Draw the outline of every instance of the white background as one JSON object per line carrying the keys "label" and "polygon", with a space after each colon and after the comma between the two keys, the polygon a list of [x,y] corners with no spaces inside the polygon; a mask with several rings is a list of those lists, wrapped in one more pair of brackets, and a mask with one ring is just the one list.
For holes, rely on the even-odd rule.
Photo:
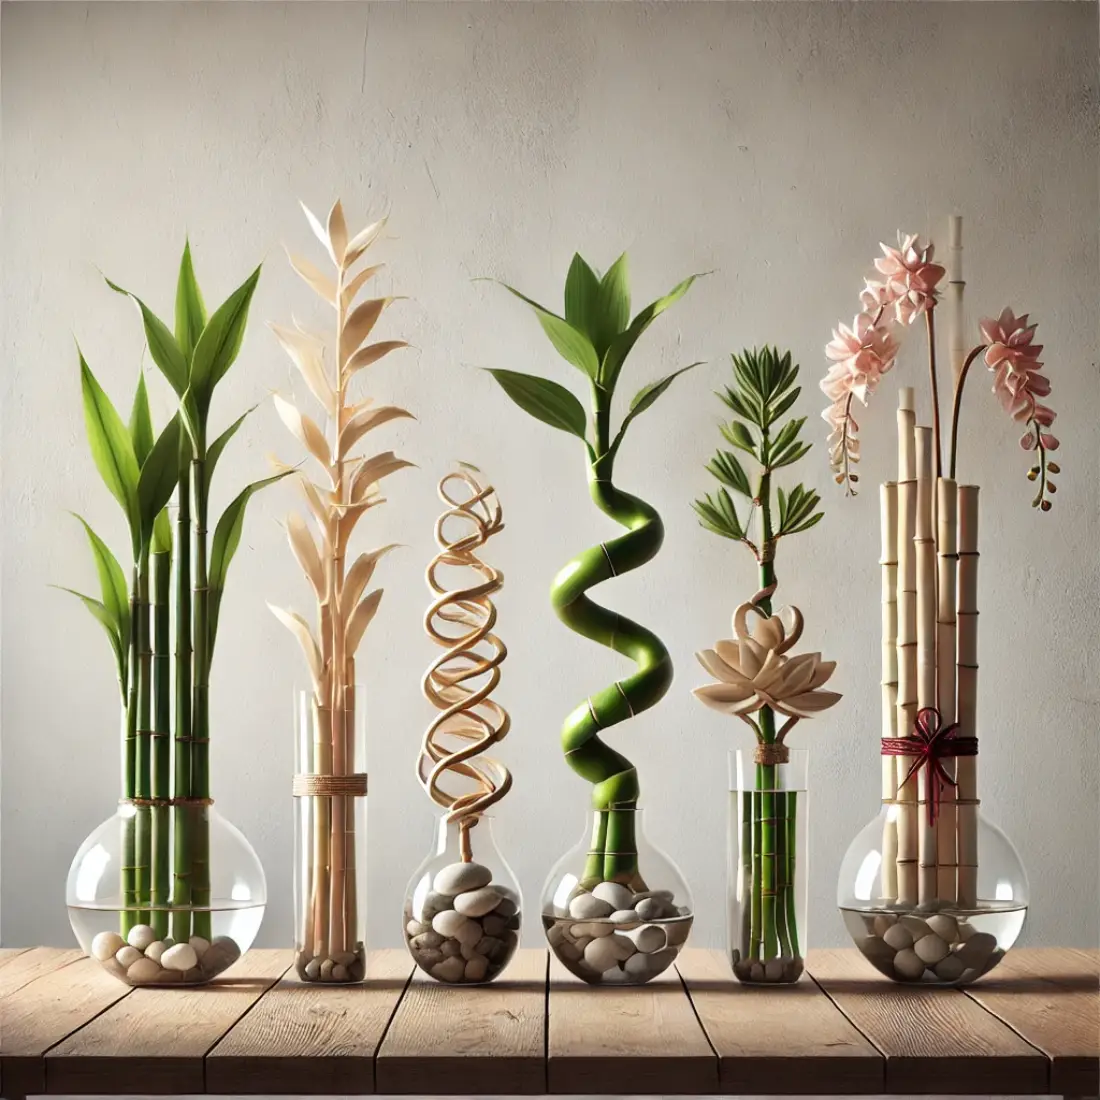
{"label": "white background", "polygon": [[[418,681],[433,652],[420,627],[439,476],[456,457],[479,463],[496,482],[509,524],[487,553],[507,574],[498,625],[511,650],[499,696],[515,723],[501,751],[517,780],[499,815],[501,840],[533,904],[547,868],[582,829],[588,790],[559,757],[559,721],[580,699],[624,672],[622,660],[572,635],[554,619],[545,596],[553,574],[574,552],[615,532],[588,502],[578,441],[529,421],[476,367],[505,366],[579,383],[520,305],[476,276],[500,276],[554,307],[574,248],[601,268],[629,248],[638,308],[691,272],[713,270],[640,344],[623,379],[626,393],[684,363],[706,359],[632,429],[617,476],[662,511],[669,534],[656,562],[600,591],[601,599],[655,629],[673,652],[678,678],[664,702],[610,738],[640,766],[651,836],[680,863],[696,894],[698,943],[722,942],[727,749],[747,744],[743,728],[701,707],[689,694],[705,677],[691,653],[728,633],[730,611],[756,588],[748,553],[697,528],[688,502],[712,485],[702,466],[718,443],[716,388],[729,379],[728,351],[769,341],[790,348],[802,364],[808,436],[820,440],[822,349],[837,318],[850,318],[877,244],[900,227],[944,235],[949,213],[965,214],[971,320],[1010,304],[1039,320],[1063,445],[1055,510],[1042,518],[1028,507],[1027,460],[979,374],[967,403],[960,475],[982,485],[981,792],[986,809],[1017,843],[1032,877],[1031,943],[1089,944],[1097,941],[1097,606],[1098,330],[1096,4],[328,5],[24,4],[3,7],[3,503],[2,918],[5,943],[70,943],[62,889],[71,854],[117,798],[117,714],[110,658],[95,623],[50,584],[95,585],[73,508],[122,546],[122,519],[87,459],[73,335],[116,402],[128,405],[143,353],[133,311],[101,284],[97,266],[169,316],[179,249],[189,232],[208,303],[220,301],[260,259],[266,262],[244,350],[214,406],[216,428],[276,389],[308,400],[263,322],[320,316],[282,257],[281,243],[318,256],[295,199],[321,209],[342,194],[351,222],[391,209],[384,290],[411,296],[388,313],[384,331],[417,346],[368,373],[370,393],[418,414],[371,437],[419,464],[386,484],[391,502],[361,525],[367,544],[405,543],[380,570],[388,593],[359,660],[370,694],[371,941],[395,945],[404,883],[428,847],[433,812],[412,774],[428,711]],[[833,903],[837,865],[851,836],[878,808],[878,482],[891,475],[896,378],[890,378],[864,419],[863,495],[849,501],[831,484],[821,444],[799,470],[825,496],[826,522],[780,548],[781,595],[805,610],[808,643],[838,661],[842,704],[792,737],[812,749],[811,942],[844,942]],[[255,501],[225,603],[213,689],[213,776],[218,807],[252,839],[267,869],[271,900],[260,943],[282,945],[291,937],[291,685],[304,682],[297,646],[265,609],[266,600],[310,608],[279,523],[295,497],[281,486]],[[267,402],[242,430],[220,470],[215,509],[267,469],[264,454],[299,455]],[[922,385],[920,342],[912,332],[897,374]],[[151,375],[158,423],[170,410],[165,385]]]}

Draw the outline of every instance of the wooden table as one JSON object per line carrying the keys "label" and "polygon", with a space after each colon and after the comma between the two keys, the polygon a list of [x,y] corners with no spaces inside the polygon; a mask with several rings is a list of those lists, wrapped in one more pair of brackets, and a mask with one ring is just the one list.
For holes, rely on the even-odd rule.
{"label": "wooden table", "polygon": [[644,987],[586,987],[538,950],[522,951],[499,982],[472,990],[441,986],[415,972],[405,951],[378,951],[369,961],[367,984],[343,988],[301,984],[291,975],[289,951],[254,950],[212,985],[197,989],[130,990],[73,949],[0,949],[0,1095],[11,1100],[38,1093],[131,1094],[596,1094],[1047,1094],[1093,1097],[1100,1093],[1100,951],[1021,949],[1011,952],[993,975],[965,991],[906,988],[886,981],[851,950],[812,952],[804,980],[792,988],[747,988],[733,982],[723,953],[688,948],[672,971]]}

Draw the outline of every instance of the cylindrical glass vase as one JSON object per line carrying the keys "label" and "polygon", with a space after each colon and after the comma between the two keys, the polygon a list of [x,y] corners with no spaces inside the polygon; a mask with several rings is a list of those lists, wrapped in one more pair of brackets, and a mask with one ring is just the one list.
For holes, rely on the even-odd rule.
{"label": "cylindrical glass vase", "polygon": [[469,814],[453,820],[444,814],[435,825],[433,847],[408,884],[403,913],[404,939],[416,964],[435,979],[450,984],[482,984],[494,980],[509,963],[517,948],[523,908],[519,884],[497,846],[492,818],[486,814]]}
{"label": "cylindrical glass vase", "polygon": [[786,984],[797,982],[803,971],[808,907],[807,872],[808,843],[807,752],[803,750],[776,751],[761,745],[760,750],[736,750],[730,753],[730,790],[727,880],[728,894],[728,942],[733,973],[743,983]]}
{"label": "cylindrical glass vase", "polygon": [[[950,854],[951,862],[939,861],[934,876],[924,875],[925,897],[921,898],[919,857],[904,869],[897,855],[907,847],[903,838],[926,826],[925,806],[888,801],[851,843],[842,861],[836,897],[846,928],[864,957],[880,972],[897,981],[941,985],[965,985],[992,970],[1016,941],[1025,923],[1028,903],[1028,880],[1022,861],[1008,837],[981,814],[977,801],[943,803],[935,826],[942,826],[946,842],[939,852]],[[945,817],[945,806],[954,811],[953,817]]]}
{"label": "cylindrical glass vase", "polygon": [[303,981],[341,984],[362,981],[365,975],[367,778],[361,689],[346,688],[338,705],[320,706],[312,690],[299,692],[295,696],[294,857],[295,969]]}
{"label": "cylindrical glass vase", "polygon": [[543,923],[551,949],[568,970],[588,983],[643,984],[671,966],[688,938],[695,917],[691,895],[682,873],[671,859],[648,841],[644,828],[642,811],[636,807],[594,811],[579,840],[557,863],[546,880],[542,900]]}
{"label": "cylindrical glass vase", "polygon": [[[82,949],[116,977],[132,986],[201,985],[222,973],[252,945],[262,921],[266,900],[266,882],[260,861],[247,839],[206,801],[174,805],[150,800],[120,802],[115,814],[92,832],[77,851],[67,877],[66,898],[70,922]],[[191,884],[201,882],[199,898]],[[180,903],[185,890],[189,903]]]}

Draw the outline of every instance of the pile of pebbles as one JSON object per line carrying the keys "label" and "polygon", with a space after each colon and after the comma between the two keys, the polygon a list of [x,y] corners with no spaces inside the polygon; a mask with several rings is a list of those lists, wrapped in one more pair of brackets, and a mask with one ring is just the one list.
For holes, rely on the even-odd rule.
{"label": "pile of pebbles", "polygon": [[170,937],[160,939],[150,925],[138,924],[129,929],[126,939],[114,931],[99,932],[93,939],[90,953],[112,974],[131,985],[199,984],[208,981],[224,971],[240,957],[241,951],[235,940],[228,936],[219,936],[209,941],[201,936],[192,936],[188,941],[177,943]]}
{"label": "pile of pebbles", "polygon": [[968,983],[993,968],[1004,955],[994,935],[976,930],[967,919],[940,912],[926,915],[881,913],[875,915],[859,914],[866,934],[856,940],[860,952],[882,973],[898,981],[909,982]]}
{"label": "pile of pebbles", "polygon": [[342,983],[353,983],[362,981],[365,975],[366,957],[364,944],[359,943],[354,950],[316,956],[302,950],[297,955],[295,969],[301,980],[309,982]]}
{"label": "pile of pebbles", "polygon": [[680,952],[691,930],[693,918],[690,908],[676,906],[672,891],[662,890],[635,892],[623,884],[604,881],[587,890],[578,890],[569,901],[567,908],[557,907],[543,916],[548,941],[555,954],[572,973],[588,982],[616,982],[626,984],[642,984],[666,970]]}
{"label": "pile of pebbles", "polygon": [[790,984],[798,981],[804,969],[804,961],[800,955],[783,955],[764,960],[742,957],[738,948],[731,951],[731,963],[734,974],[741,982],[756,984]]}
{"label": "pile of pebbles", "polygon": [[460,862],[446,865],[433,876],[430,891],[418,905],[411,898],[405,909],[405,939],[413,958],[420,968],[441,982],[453,984],[474,984],[492,981],[508,964],[516,950],[521,919],[518,895],[513,889],[492,882],[491,870],[475,862]]}

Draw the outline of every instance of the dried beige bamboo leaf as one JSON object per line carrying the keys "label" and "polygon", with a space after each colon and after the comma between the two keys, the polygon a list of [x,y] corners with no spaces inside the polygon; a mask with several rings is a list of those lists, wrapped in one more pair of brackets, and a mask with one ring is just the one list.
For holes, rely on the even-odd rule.
{"label": "dried beige bamboo leaf", "polygon": [[324,672],[320,650],[307,623],[300,615],[268,603],[269,609],[294,635],[298,641],[306,658],[313,682],[315,690],[320,691]]}
{"label": "dried beige bamboo leaf", "polygon": [[385,502],[385,498],[379,497],[374,497],[355,505],[347,506],[341,509],[341,522],[339,526],[338,541],[336,552],[341,554],[345,552],[351,536],[359,520],[367,511]]}
{"label": "dried beige bamboo leaf", "polygon": [[346,256],[348,237],[346,224],[340,200],[337,199],[330,210],[327,223],[327,234],[335,261],[341,267],[346,266]]}
{"label": "dried beige bamboo leaf", "polygon": [[412,418],[412,414],[402,408],[394,406],[383,406],[376,409],[365,409],[353,416],[339,434],[338,458],[346,458],[353,447],[367,433],[380,425],[399,418]]}
{"label": "dried beige bamboo leaf", "polygon": [[369,459],[362,459],[352,479],[349,498],[352,503],[358,503],[366,497],[371,487],[376,485],[381,479],[398,470],[414,465],[406,460],[399,459],[391,452],[386,452]]}
{"label": "dried beige bamboo leaf", "polygon": [[386,554],[396,548],[400,544],[389,544],[373,551],[360,554],[346,576],[341,601],[341,614],[344,619],[348,620],[372,576],[378,561]]}
{"label": "dried beige bamboo leaf", "polygon": [[347,362],[369,335],[384,310],[394,299],[390,297],[370,299],[359,304],[350,314],[340,335],[340,369],[344,370]]}
{"label": "dried beige bamboo leaf", "polygon": [[383,593],[383,589],[376,589],[369,594],[358,604],[347,623],[345,638],[345,651],[349,653],[355,653],[367,628],[377,611]]}
{"label": "dried beige bamboo leaf", "polygon": [[298,513],[292,513],[287,519],[287,528],[290,544],[295,557],[309,580],[319,601],[323,603],[326,598],[324,569],[320,555],[305,522]]}
{"label": "dried beige bamboo leaf", "polygon": [[310,417],[302,413],[292,404],[276,394],[274,400],[276,410],[286,426],[327,471],[332,460],[323,432]]}
{"label": "dried beige bamboo leaf", "polygon": [[298,369],[311,392],[329,416],[336,416],[335,394],[324,373],[323,361],[324,345],[320,339],[299,329],[291,330],[273,323],[270,327],[289,357]]}
{"label": "dried beige bamboo leaf", "polygon": [[303,202],[299,202],[306,216],[311,229],[316,237],[325,248],[328,254],[335,264],[340,265],[334,253],[325,228],[319,220]]}
{"label": "dried beige bamboo leaf", "polygon": [[342,303],[345,309],[351,305],[363,285],[386,266],[383,264],[376,264],[364,268],[347,283],[342,292]]}
{"label": "dried beige bamboo leaf", "polygon": [[292,254],[288,250],[287,257],[293,270],[325,301],[334,306],[336,302],[336,283],[305,258]]}
{"label": "dried beige bamboo leaf", "polygon": [[362,347],[357,351],[345,365],[345,371],[349,376],[361,369],[368,367],[393,351],[410,346],[406,341],[398,340],[380,342]]}
{"label": "dried beige bamboo leaf", "polygon": [[344,258],[344,264],[347,269],[352,266],[356,261],[374,242],[386,224],[387,219],[384,217],[367,226],[357,234],[346,247]]}

